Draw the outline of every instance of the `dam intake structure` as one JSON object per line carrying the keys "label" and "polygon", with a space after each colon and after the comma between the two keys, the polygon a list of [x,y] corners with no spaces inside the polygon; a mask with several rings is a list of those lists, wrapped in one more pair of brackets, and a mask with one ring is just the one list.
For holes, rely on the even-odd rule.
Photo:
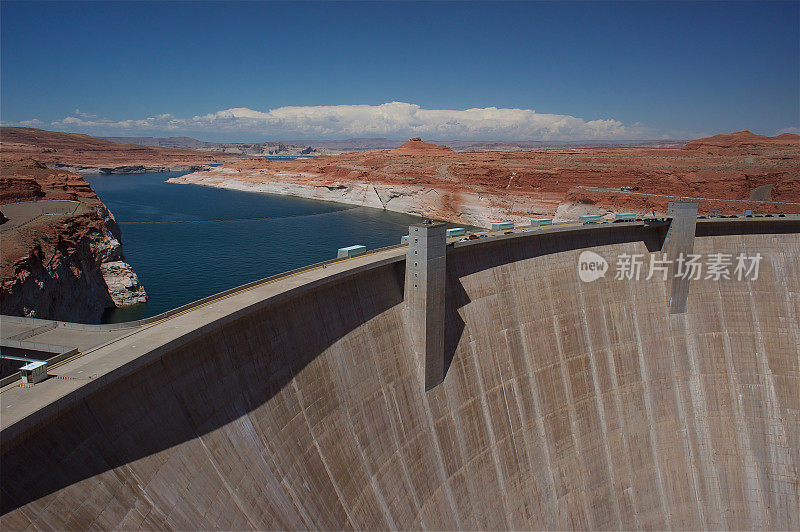
{"label": "dam intake structure", "polygon": [[[409,245],[349,259],[245,290],[137,328],[58,367],[59,376],[98,375],[90,380],[49,379],[31,388],[3,388],[1,446],[2,529],[43,528],[206,529],[799,529],[800,513],[800,217],[696,220],[691,253],[705,257],[724,255],[734,262],[728,276],[704,274],[689,281],[684,312],[672,312],[674,286],[669,278],[616,275],[620,257],[639,257],[643,265],[670,252],[670,221],[606,223],[589,226],[552,226],[448,244],[442,257],[433,251],[424,265],[444,269],[441,348],[432,329],[420,330],[419,308],[440,315],[430,284],[414,303],[408,292],[415,266],[408,263]],[[607,272],[588,282],[579,278],[579,256],[588,250],[610,264]],[[761,256],[759,275],[737,277],[732,269],[737,256]],[[426,355],[442,353],[440,367]]]}

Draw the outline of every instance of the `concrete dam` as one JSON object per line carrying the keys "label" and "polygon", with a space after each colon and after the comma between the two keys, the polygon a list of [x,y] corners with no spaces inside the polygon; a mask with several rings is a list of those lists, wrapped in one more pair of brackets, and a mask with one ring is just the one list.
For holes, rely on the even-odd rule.
{"label": "concrete dam", "polygon": [[[692,235],[694,254],[733,256],[730,279],[701,276],[682,288],[660,276],[615,279],[616,257],[642,256],[645,266],[669,241],[668,225],[638,222],[544,229],[493,236],[447,246],[444,274],[443,333],[431,328],[421,343],[419,324],[407,307],[407,248],[380,251],[248,289],[129,331],[51,370],[55,377],[34,386],[2,389],[2,529],[85,529],[800,529],[800,219],[698,220]],[[588,283],[579,280],[578,259],[587,249],[609,261],[609,273]],[[762,256],[757,278],[737,279],[732,270],[738,253]],[[442,353],[441,382],[426,382],[426,348]],[[684,292],[685,308],[671,311],[670,295]],[[441,333],[441,348],[427,341]]]}

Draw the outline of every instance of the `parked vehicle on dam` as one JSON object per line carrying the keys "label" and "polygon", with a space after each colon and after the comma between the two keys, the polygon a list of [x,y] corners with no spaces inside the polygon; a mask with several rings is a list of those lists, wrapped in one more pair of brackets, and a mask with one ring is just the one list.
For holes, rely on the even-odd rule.
{"label": "parked vehicle on dam", "polygon": [[513,222],[496,222],[491,224],[491,230],[494,231],[500,231],[504,230],[513,229],[515,226]]}
{"label": "parked vehicle on dam", "polygon": [[21,367],[19,372],[23,383],[30,384],[35,384],[48,378],[47,369],[49,364],[45,361],[33,361]]}

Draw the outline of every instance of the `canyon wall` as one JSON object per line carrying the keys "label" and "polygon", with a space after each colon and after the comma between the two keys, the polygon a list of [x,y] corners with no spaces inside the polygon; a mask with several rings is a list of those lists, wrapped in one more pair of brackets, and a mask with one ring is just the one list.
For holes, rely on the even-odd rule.
{"label": "canyon wall", "polygon": [[481,242],[452,249],[447,256],[446,348],[449,365],[444,383],[425,393],[422,359],[412,351],[403,300],[404,261],[385,264],[254,309],[178,342],[158,347],[152,363],[111,381],[13,441],[5,441],[2,457],[2,528],[107,529],[799,529],[800,523],[800,242],[797,233],[740,234],[724,230],[696,238],[695,253],[762,254],[758,279],[692,281],[686,315],[669,315],[663,279],[616,280],[612,273],[589,284],[577,280],[578,255],[587,248],[612,261],[621,254],[642,254],[645,264],[658,244],[657,234],[618,225],[595,230]]}
{"label": "canyon wall", "polygon": [[90,323],[99,322],[105,309],[146,302],[147,295],[131,266],[126,262],[121,245],[118,225],[104,206],[97,206],[94,212],[74,217],[58,226],[52,241],[43,248],[42,243],[37,243],[22,257],[3,266],[1,314]]}
{"label": "canyon wall", "polygon": [[5,314],[68,321],[99,322],[105,309],[146,302],[147,295],[137,276],[125,259],[121,243],[120,229],[113,216],[82,177],[69,171],[49,169],[43,163],[29,159],[12,160],[5,153],[0,181],[2,188],[2,209],[10,219],[2,223],[2,284],[0,288],[0,313]]}

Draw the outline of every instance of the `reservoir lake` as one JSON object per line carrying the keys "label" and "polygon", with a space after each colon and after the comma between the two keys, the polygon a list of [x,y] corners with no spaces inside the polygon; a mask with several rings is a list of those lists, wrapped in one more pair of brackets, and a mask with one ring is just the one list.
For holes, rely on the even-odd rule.
{"label": "reservoir lake", "polygon": [[372,208],[329,202],[192,185],[165,183],[167,179],[184,173],[164,173],[91,176],[86,179],[114,215],[122,231],[122,243],[126,260],[136,272],[150,299],[147,303],[126,308],[108,310],[102,322],[109,323],[145,318],[246,283],[310,264],[336,257],[337,249],[356,244],[365,245],[368,250],[400,243],[401,236],[408,234],[408,225],[420,222],[422,218]]}

